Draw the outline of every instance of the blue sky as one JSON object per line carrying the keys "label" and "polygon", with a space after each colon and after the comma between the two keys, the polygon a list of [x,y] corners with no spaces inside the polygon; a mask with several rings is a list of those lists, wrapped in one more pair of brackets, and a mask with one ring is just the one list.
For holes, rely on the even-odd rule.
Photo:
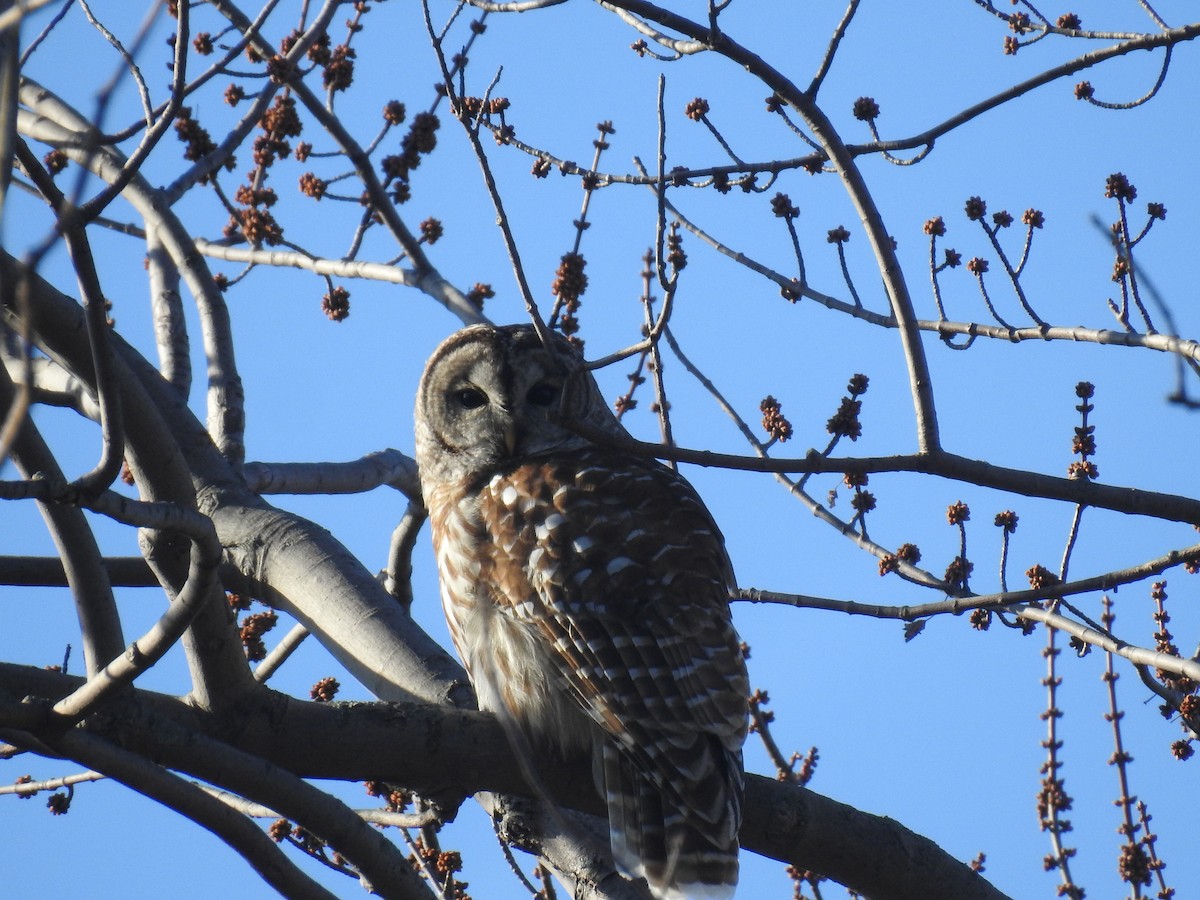
{"label": "blue sky", "polygon": [[[1054,896],[1034,809],[1044,725],[1044,633],[973,632],[964,619],[937,618],[910,644],[896,622],[738,603],[734,619],[752,649],[751,680],[771,694],[776,740],[787,750],[821,749],[814,789],[860,808],[895,818],[966,860],[984,850],[993,883],[1014,897]],[[900,167],[872,157],[860,165],[893,234],[920,317],[934,318],[922,222],[941,214],[950,228],[943,245],[996,260],[982,233],[961,212],[968,196],[984,197],[990,210],[1044,210],[1024,283],[1035,309],[1052,324],[1116,327],[1104,301],[1114,296],[1111,251],[1089,217],[1112,218],[1104,178],[1120,170],[1137,185],[1136,222],[1150,199],[1169,208],[1138,253],[1186,337],[1196,333],[1194,235],[1200,231],[1200,195],[1194,190],[1197,60],[1185,43],[1153,102],[1119,113],[1075,101],[1068,77],[946,135],[920,165]],[[334,325],[319,310],[325,283],[308,273],[257,269],[227,295],[247,390],[247,458],[265,461],[340,461],[390,446],[410,453],[412,396],[426,355],[458,322],[423,294],[394,285],[350,281],[351,317]],[[693,96],[708,98],[713,122],[744,160],[801,155],[803,145],[763,109],[766,90],[726,61],[698,56],[664,66],[630,52],[633,32],[596,5],[576,3],[508,18],[495,16],[471,55],[467,93],[481,94],[502,65],[496,96],[508,96],[519,139],[585,164],[600,120],[616,126],[600,168],[619,173],[655,158],[657,77],[665,73],[668,164],[700,167],[728,162],[705,128],[682,115]],[[1186,450],[1194,444],[1194,416],[1163,401],[1173,385],[1173,361],[1155,352],[1085,344],[985,341],[959,353],[926,339],[945,447],[964,455],[1060,475],[1069,463],[1077,381],[1094,382],[1101,480],[1195,496]],[[772,285],[690,237],[672,327],[685,349],[753,426],[762,396],[778,396],[796,431],[783,456],[819,447],[850,374],[868,374],[861,440],[838,451],[874,456],[915,450],[912,405],[896,336],[806,301],[789,306]],[[884,139],[912,135],[1054,64],[1108,43],[1048,39],[1009,58],[1000,51],[1007,30],[974,3],[940,1],[922,6],[864,3],[821,90],[821,104],[852,142],[871,138],[849,112],[855,97],[874,96]],[[51,818],[39,800],[0,799],[12,896],[78,897],[72,878],[89,878],[89,896],[209,895],[272,896],[235,854],[191,824],[116,785],[81,786],[69,816]],[[889,604],[930,602],[938,597],[877,574],[877,562],[813,517],[767,476],[687,468],[726,534],[741,586]],[[976,591],[994,591],[1000,539],[991,517],[1010,507],[1022,516],[1011,550],[1010,585],[1033,563],[1059,566],[1072,509],[950,482],[897,475],[872,477],[871,537],[888,547],[914,541],[936,574],[959,551],[944,508],[960,498],[972,506],[969,540]],[[671,200],[719,240],[786,273],[794,268],[788,234],[768,205],[777,189],[791,196],[811,285],[840,299],[848,296],[827,230],[843,224],[855,286],[869,309],[886,308],[862,230],[836,178],[796,172],[763,194],[676,191]],[[497,290],[486,311],[496,321],[519,321],[524,312],[478,171],[460,128],[443,111],[438,150],[415,172],[406,221],[440,218],[446,234],[428,253],[442,274],[464,289],[481,280]],[[1100,655],[1060,657],[1067,788],[1075,797],[1076,876],[1092,896],[1116,896],[1117,792]],[[591,283],[580,314],[591,357],[631,344],[639,329],[640,257],[654,240],[655,200],[647,189],[616,185],[594,195],[582,246]],[[1191,833],[1197,763],[1176,763],[1168,747],[1179,735],[1126,665],[1119,683],[1134,792],[1151,807],[1169,882],[1183,895],[1200,882]],[[425,109],[437,74],[417,4],[389,3],[372,10],[359,37],[356,85],[336,102],[359,140],[369,141],[390,98]],[[490,157],[535,296],[545,305],[559,256],[571,248],[581,195],[576,178],[532,179],[528,156],[489,145]],[[727,13],[726,30],[803,85],[810,79],[843,5],[739,2]],[[54,589],[0,589],[0,658],[40,665],[61,662],[65,643],[78,643],[69,595]],[[1070,567],[1076,577],[1133,564],[1195,541],[1192,528],[1089,510]],[[328,528],[372,570],[381,568],[405,499],[385,489],[359,496],[272,498]],[[271,174],[288,238],[319,255],[342,256],[358,207],[302,197],[292,189],[303,171],[338,172],[338,162],[283,163]],[[139,242],[101,231],[94,238],[119,331],[147,354],[154,353]],[[118,62],[74,9],[28,71],[87,111],[97,82],[61,71],[66,58],[106,76]],[[665,365],[677,439],[683,446],[749,453],[737,430],[670,356]],[[481,813],[469,804],[442,840],[463,852],[475,898],[520,896]],[[1119,103],[1140,97],[1157,78],[1160,53],[1140,53],[1087,73],[1099,97]],[[98,452],[97,430],[62,411],[40,409],[37,419],[70,474],[85,471]],[[369,696],[311,641],[272,683],[299,696],[326,674],[343,682],[342,700]],[[5,553],[49,554],[52,548],[31,505],[0,506]],[[414,562],[415,616],[447,647],[430,551],[423,536]],[[1128,586],[1116,596],[1119,634],[1135,644],[1153,645],[1149,584]],[[1176,570],[1168,575],[1172,626],[1185,653],[1196,643],[1195,583]],[[44,235],[49,219],[32,201],[14,193],[3,239],[17,253]],[[1083,11],[1085,26],[1111,31],[1153,28],[1136,3],[1099,2]],[[742,896],[791,896],[781,865],[745,854]],[[961,267],[942,280],[950,318],[986,320],[973,280]],[[211,195],[196,191],[179,208],[193,233],[216,239],[225,219]],[[128,590],[121,599],[127,637],[149,626],[162,608],[158,591]],[[143,679],[152,689],[183,694],[189,685],[179,648]],[[191,106],[215,136],[229,119],[219,77]],[[67,774],[73,766],[27,758],[5,763],[0,781]],[[144,64],[155,97],[165,96],[165,26],[160,22]],[[169,182],[182,160],[172,134],[146,169],[151,182]],[[107,552],[135,553],[131,531],[96,522]],[[362,259],[385,262],[399,252],[378,228],[364,243]],[[625,423],[644,440],[658,435],[647,397]],[[122,90],[106,124],[114,128],[138,117],[135,94]],[[1024,324],[1012,293],[990,280],[1001,315]],[[66,292],[75,288],[60,252],[44,270]],[[129,37],[141,16],[122,6],[107,24]],[[627,362],[599,375],[607,394],[623,392]],[[747,769],[771,773],[753,736],[747,744]],[[1190,9],[1176,1],[1158,9],[1175,26]],[[359,891],[351,881],[316,873],[346,897]],[[277,40],[294,22],[278,14],[266,32]],[[1019,227],[1002,235],[1009,253],[1019,253]],[[359,785],[333,789],[364,804]],[[116,203],[110,215],[131,221],[132,211]],[[198,381],[205,368],[193,333]],[[837,483],[813,481],[818,498]]]}

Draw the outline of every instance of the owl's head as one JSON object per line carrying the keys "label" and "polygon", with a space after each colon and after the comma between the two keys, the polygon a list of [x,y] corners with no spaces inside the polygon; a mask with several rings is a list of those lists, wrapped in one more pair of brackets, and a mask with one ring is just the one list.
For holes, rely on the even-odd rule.
{"label": "owl's head", "polygon": [[[623,430],[605,403],[591,374],[580,370],[582,359],[566,340],[555,333],[552,348],[548,351],[531,325],[495,326],[480,323],[454,333],[437,348],[428,361],[419,386],[415,407],[416,455],[425,486],[462,478],[485,476],[526,458],[587,446],[589,442],[559,422],[560,409],[571,419],[618,434]],[[567,403],[563,410],[564,387]]]}

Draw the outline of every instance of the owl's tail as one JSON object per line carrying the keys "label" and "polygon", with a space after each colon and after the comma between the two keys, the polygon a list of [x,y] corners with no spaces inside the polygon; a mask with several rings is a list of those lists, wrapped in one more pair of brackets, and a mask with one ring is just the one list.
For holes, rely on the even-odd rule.
{"label": "owl's tail", "polygon": [[684,745],[672,747],[671,760],[677,767],[667,777],[658,772],[648,773],[627,752],[607,741],[601,749],[602,787],[608,809],[611,847],[617,864],[630,875],[646,879],[654,896],[660,900],[727,900],[733,896],[738,877],[738,832],[741,823],[743,790],[740,753],[735,756],[713,736],[693,734],[680,739]]}

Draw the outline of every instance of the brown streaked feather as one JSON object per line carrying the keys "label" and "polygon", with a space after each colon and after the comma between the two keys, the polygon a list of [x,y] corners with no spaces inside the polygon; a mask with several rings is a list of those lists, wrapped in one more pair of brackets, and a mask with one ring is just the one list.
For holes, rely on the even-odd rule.
{"label": "brown streaked feather", "polygon": [[[639,832],[624,835],[627,864],[642,858],[640,847],[656,859],[655,845],[668,837],[675,848],[672,879],[691,877],[686,867],[700,865],[697,877],[708,882],[722,863],[736,875],[736,836],[741,817],[741,745],[746,734],[748,684],[738,639],[729,619],[728,596],[733,574],[717,527],[686,480],[656,463],[599,449],[560,458],[530,462],[495,477],[479,492],[479,519],[492,545],[492,599],[504,617],[533,625],[544,641],[549,661],[581,707],[615,742],[625,763],[614,768],[606,756],[605,774],[611,816],[637,819]],[[650,816],[613,809],[619,799],[627,796],[642,809],[656,795],[658,812]],[[532,732],[540,731],[537,709],[523,713]],[[662,820],[664,807],[674,811],[674,819]]]}

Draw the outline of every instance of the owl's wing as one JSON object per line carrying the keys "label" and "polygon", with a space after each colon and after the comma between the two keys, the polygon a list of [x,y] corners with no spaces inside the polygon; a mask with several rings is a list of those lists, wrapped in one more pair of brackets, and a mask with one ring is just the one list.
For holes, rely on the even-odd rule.
{"label": "owl's wing", "polygon": [[[670,799],[686,791],[683,806],[713,824],[740,820],[740,749],[746,733],[748,681],[739,640],[731,624],[728,602],[732,571],[720,532],[698,496],[684,478],[656,463],[609,451],[597,450],[526,464],[495,479],[485,489],[491,501],[480,505],[487,529],[494,537],[495,585],[532,584],[532,596],[497,596],[492,599],[509,615],[533,624],[545,640],[562,683],[635,765]],[[730,815],[730,802],[738,804],[737,815]]]}

